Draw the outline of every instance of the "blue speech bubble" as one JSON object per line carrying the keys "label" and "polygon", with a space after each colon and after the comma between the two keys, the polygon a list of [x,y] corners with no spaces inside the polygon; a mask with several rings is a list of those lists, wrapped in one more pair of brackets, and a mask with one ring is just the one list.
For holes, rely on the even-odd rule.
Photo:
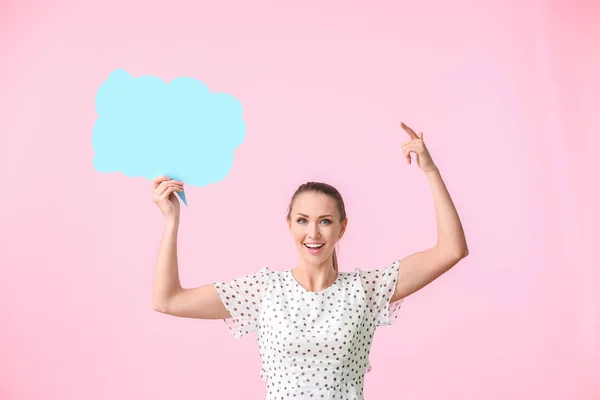
{"label": "blue speech bubble", "polygon": [[[98,118],[93,128],[92,145],[96,153],[93,161],[95,169],[100,172],[120,172],[129,177],[143,176],[149,180],[162,175],[181,181],[188,185],[203,186],[220,181],[229,173],[233,164],[234,150],[244,141],[246,129],[242,116],[243,110],[240,102],[231,95],[224,93],[211,93],[206,85],[196,79],[185,77],[174,78],[169,84],[154,76],[143,76],[135,78],[121,68],[111,73],[109,77],[100,87],[96,95],[96,107]],[[176,192],[187,206],[185,192]]]}

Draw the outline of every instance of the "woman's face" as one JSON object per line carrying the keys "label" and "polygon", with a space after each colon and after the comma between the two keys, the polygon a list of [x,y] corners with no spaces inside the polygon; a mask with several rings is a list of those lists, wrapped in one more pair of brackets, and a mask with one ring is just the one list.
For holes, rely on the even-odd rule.
{"label": "woman's face", "polygon": [[308,264],[319,265],[328,262],[332,255],[335,245],[343,236],[347,223],[347,218],[340,223],[335,200],[321,193],[309,192],[304,192],[296,198],[291,211],[288,226],[301,258]]}

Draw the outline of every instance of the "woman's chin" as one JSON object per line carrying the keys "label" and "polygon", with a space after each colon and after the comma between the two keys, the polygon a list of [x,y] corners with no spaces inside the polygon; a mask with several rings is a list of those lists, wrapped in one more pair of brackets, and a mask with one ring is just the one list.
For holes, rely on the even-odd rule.
{"label": "woman's chin", "polygon": [[317,254],[315,255],[305,251],[304,253],[303,251],[302,257],[307,264],[310,265],[319,266],[325,262],[328,258],[326,254]]}

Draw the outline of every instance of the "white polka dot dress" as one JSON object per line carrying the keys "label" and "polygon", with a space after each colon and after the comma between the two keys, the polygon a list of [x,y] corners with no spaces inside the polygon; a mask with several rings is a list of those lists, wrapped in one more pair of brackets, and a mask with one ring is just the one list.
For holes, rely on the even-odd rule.
{"label": "white polka dot dress", "polygon": [[251,332],[256,332],[262,363],[260,376],[267,384],[267,400],[311,399],[338,400],[363,400],[364,373],[370,372],[369,353],[376,326],[391,325],[396,319],[403,299],[390,303],[398,276],[399,260],[382,269],[361,271],[358,267],[354,272],[339,272],[336,280],[332,285],[320,292],[309,292],[296,281],[290,270],[282,271],[273,271],[266,267],[251,275],[213,284],[232,317],[224,320],[233,336],[238,339]]}

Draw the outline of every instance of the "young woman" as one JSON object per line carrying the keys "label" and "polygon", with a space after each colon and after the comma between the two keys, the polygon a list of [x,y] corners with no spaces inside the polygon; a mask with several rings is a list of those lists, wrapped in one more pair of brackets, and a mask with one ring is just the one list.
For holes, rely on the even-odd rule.
{"label": "young woman", "polygon": [[417,136],[414,131],[402,123],[411,140],[401,146],[407,162],[411,163],[410,153],[416,153],[417,164],[426,175],[433,193],[438,229],[437,243],[434,247],[411,255],[380,269],[349,272],[339,272],[335,246],[343,236],[348,222],[342,197],[334,187],[325,183],[311,182],[301,185],[293,195],[288,209],[287,223],[298,252],[298,265],[292,270],[277,271],[263,268],[251,275],[184,290],[179,282],[176,248],[180,206],[174,192],[182,190],[182,183],[165,177],[155,178],[153,200],[167,219],[155,273],[154,290],[154,310],[180,317],[224,320],[233,336],[239,338],[251,332],[257,332],[262,365],[260,376],[267,384],[267,400],[276,399],[363,399],[364,374],[371,369],[368,356],[376,326],[393,324],[404,298],[427,285],[467,256],[468,250],[460,220],[439,172],[423,141],[423,133]]}

